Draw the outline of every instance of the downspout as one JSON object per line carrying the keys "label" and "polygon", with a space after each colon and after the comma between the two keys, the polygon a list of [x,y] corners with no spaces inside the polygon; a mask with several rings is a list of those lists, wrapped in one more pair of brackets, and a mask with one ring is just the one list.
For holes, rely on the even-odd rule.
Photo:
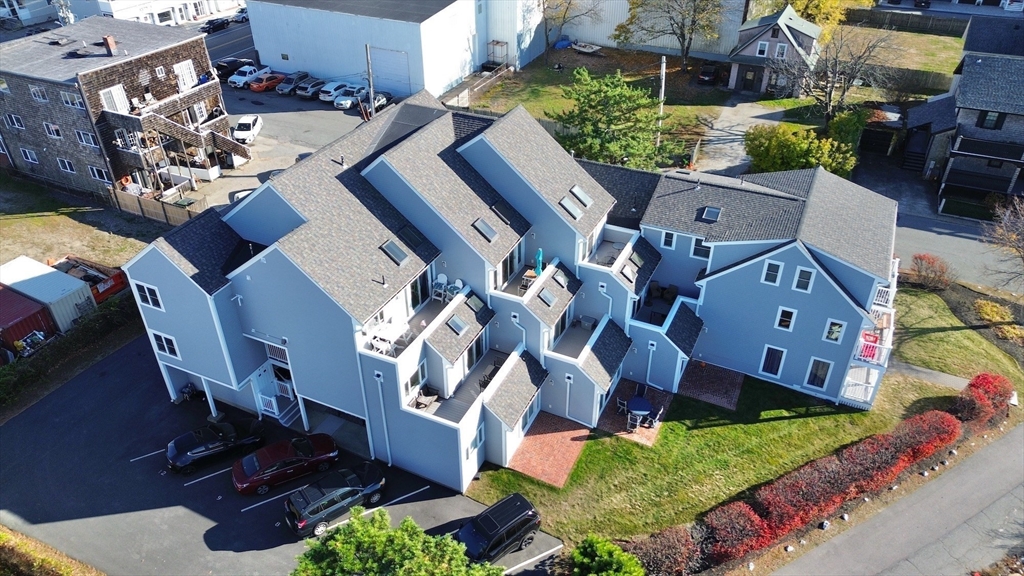
{"label": "downspout", "polygon": [[525,350],[527,343],[527,332],[525,328],[519,322],[519,314],[515,312],[511,312],[511,320],[522,332],[522,344]]}
{"label": "downspout", "polygon": [[613,313],[613,298],[607,294],[607,284],[602,282],[598,284],[598,290],[604,297],[608,299],[609,303],[608,310],[607,315],[608,313],[609,318],[613,318],[612,311]]}
{"label": "downspout", "polygon": [[386,414],[383,399],[383,374],[379,371],[374,371],[374,378],[377,382],[378,386],[379,401],[384,429],[384,436],[387,455],[388,467],[392,466],[392,458],[390,449],[389,436],[387,428]]}
{"label": "downspout", "polygon": [[650,341],[648,346],[649,350],[649,356],[648,360],[647,371],[645,379],[645,383],[650,384],[650,372],[653,361],[653,354],[656,349],[656,341]]}
{"label": "downspout", "polygon": [[[366,398],[365,387],[361,385],[359,385],[360,390],[364,407],[364,413],[371,460],[376,458],[374,444],[372,434],[372,426],[369,422],[369,417],[368,406]],[[361,355],[357,352],[356,354],[357,364],[360,376],[363,374],[361,363]]]}

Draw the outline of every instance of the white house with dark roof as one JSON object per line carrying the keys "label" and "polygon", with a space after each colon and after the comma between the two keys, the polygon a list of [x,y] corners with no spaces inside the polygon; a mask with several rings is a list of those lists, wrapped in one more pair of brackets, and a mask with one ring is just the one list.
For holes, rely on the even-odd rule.
{"label": "white house with dark roof", "polygon": [[[171,398],[189,381],[205,389],[215,416],[218,401],[310,430],[324,430],[327,422],[354,421],[369,455],[462,491],[485,461],[507,466],[540,410],[593,428],[623,378],[675,392],[691,357],[717,364],[833,401],[869,409],[888,358],[896,267],[892,257],[896,203],[819,170],[760,175],[747,181],[683,174],[660,175],[572,159],[522,107],[494,120],[447,110],[424,91],[387,110],[269,181],[223,214],[210,210],[157,240],[125,265]],[[836,212],[860,214],[858,220],[830,217]]]}

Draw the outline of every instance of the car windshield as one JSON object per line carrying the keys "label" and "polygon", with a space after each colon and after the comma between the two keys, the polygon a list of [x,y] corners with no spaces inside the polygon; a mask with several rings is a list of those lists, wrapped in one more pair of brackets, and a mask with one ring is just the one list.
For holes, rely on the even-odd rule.
{"label": "car windshield", "polygon": [[242,460],[242,467],[247,477],[253,476],[259,469],[259,463],[256,454],[255,453],[245,456]]}
{"label": "car windshield", "polygon": [[353,96],[357,93],[354,89],[350,88],[347,88],[342,91],[342,95],[345,96]]}
{"label": "car windshield", "polygon": [[241,122],[237,125],[236,130],[239,131],[250,131],[251,129],[251,124],[249,123],[241,123]]}
{"label": "car windshield", "polygon": [[457,533],[456,540],[462,543],[466,546],[466,555],[473,559],[479,559],[487,545],[487,541],[481,532],[475,527],[475,522],[471,521],[463,525]]}

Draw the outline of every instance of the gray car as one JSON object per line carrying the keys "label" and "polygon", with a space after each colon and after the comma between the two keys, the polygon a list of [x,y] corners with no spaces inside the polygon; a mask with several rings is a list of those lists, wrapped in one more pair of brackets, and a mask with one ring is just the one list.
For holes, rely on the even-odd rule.
{"label": "gray car", "polygon": [[351,469],[344,469],[330,473],[319,480],[293,492],[285,502],[286,521],[289,527],[298,535],[304,537],[311,535],[320,536],[326,532],[330,523],[347,513],[352,507],[378,503],[381,499],[386,481],[381,470],[371,462],[364,462]]}
{"label": "gray car", "polygon": [[277,94],[288,95],[294,95],[298,86],[306,80],[310,78],[310,74],[304,71],[298,71],[288,75],[276,88]]}
{"label": "gray car", "polygon": [[295,94],[301,98],[310,99],[317,98],[320,91],[326,83],[327,81],[311,77],[310,77],[303,81],[296,87]]}

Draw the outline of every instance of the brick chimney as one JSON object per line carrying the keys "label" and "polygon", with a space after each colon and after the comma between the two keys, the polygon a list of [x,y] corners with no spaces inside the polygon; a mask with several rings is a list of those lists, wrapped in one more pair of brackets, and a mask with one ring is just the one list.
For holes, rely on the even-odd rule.
{"label": "brick chimney", "polygon": [[107,35],[102,37],[103,42],[106,48],[108,56],[115,56],[116,52],[117,45],[114,37],[110,35]]}

